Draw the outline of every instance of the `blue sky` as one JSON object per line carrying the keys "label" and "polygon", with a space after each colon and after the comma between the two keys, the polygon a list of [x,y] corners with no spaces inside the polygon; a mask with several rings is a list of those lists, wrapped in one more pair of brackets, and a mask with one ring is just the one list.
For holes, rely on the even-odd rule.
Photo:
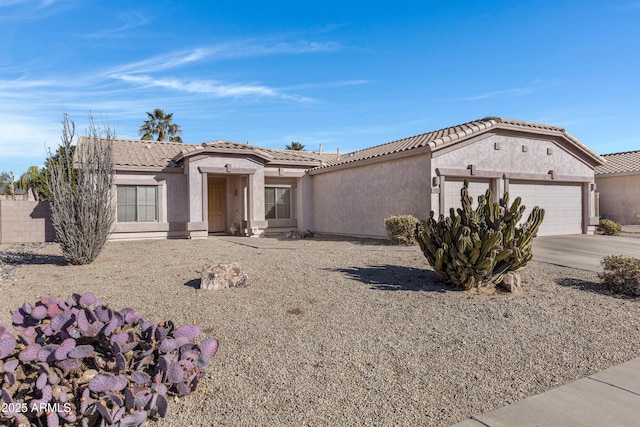
{"label": "blue sky", "polygon": [[75,121],[80,134],[86,130],[88,111],[111,126],[120,138],[135,138],[147,112],[159,107],[174,113],[174,121],[182,127],[184,142],[194,143],[222,139],[278,148],[297,140],[313,151],[322,143],[324,150],[346,152],[492,115],[561,126],[600,154],[640,149],[637,123],[640,118],[640,0],[589,1],[390,1],[254,2],[168,1],[0,0],[0,170],[20,175],[31,165],[43,165],[46,145],[54,149],[59,145],[63,110]]}

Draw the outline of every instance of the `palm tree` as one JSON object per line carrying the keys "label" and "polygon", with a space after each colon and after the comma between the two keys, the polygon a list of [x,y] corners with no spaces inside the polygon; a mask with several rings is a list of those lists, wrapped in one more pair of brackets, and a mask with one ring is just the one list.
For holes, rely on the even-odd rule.
{"label": "palm tree", "polygon": [[15,201],[15,185],[13,172],[0,172],[0,189],[3,189],[4,195],[12,196],[10,197]]}
{"label": "palm tree", "polygon": [[25,173],[20,176],[17,182],[19,188],[26,192],[31,191],[35,201],[39,200],[38,190],[40,172],[38,166],[30,166]]}
{"label": "palm tree", "polygon": [[173,113],[166,114],[163,109],[155,108],[153,113],[147,112],[148,118],[139,129],[139,135],[141,135],[143,140],[153,140],[157,134],[157,141],[164,141],[166,138],[173,142],[182,142],[181,136],[182,132],[179,125],[172,123]]}
{"label": "palm tree", "polygon": [[292,141],[290,145],[286,145],[285,149],[288,150],[303,151],[305,146],[299,142],[296,142]]}

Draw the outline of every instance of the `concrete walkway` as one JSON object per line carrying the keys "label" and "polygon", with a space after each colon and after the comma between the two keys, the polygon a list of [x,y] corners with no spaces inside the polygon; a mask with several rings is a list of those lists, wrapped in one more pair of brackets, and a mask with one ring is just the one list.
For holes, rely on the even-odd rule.
{"label": "concrete walkway", "polygon": [[529,427],[537,426],[541,427],[604,426],[640,426],[640,358],[613,367],[601,372],[487,413],[474,416],[451,427],[499,427],[508,426]]}
{"label": "concrete walkway", "polygon": [[640,258],[640,239],[634,238],[599,235],[567,235],[563,236],[544,236],[533,238],[533,260],[574,268],[598,272],[602,272],[601,259],[608,255],[622,255]]}

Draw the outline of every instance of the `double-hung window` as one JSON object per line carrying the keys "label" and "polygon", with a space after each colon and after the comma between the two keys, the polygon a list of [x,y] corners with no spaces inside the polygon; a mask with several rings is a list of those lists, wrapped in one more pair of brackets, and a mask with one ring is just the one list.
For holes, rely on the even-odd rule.
{"label": "double-hung window", "polygon": [[117,222],[158,222],[158,201],[157,186],[117,185]]}
{"label": "double-hung window", "polygon": [[291,204],[290,187],[265,187],[265,219],[291,219]]}

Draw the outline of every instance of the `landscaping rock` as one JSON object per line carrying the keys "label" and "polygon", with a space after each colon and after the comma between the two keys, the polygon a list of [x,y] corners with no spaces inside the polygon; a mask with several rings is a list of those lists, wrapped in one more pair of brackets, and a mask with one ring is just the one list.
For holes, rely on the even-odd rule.
{"label": "landscaping rock", "polygon": [[242,272],[241,268],[239,263],[235,262],[231,264],[223,264],[209,265],[202,271],[200,289],[215,290],[248,286],[247,285],[248,275]]}
{"label": "landscaping rock", "polygon": [[510,292],[515,293],[520,293],[522,290],[522,282],[520,274],[516,272],[507,272],[504,276],[501,284],[503,288],[504,288]]}
{"label": "landscaping rock", "polygon": [[311,230],[307,230],[303,232],[297,231],[291,231],[287,233],[286,237],[289,239],[302,239],[313,238],[314,234]]}

